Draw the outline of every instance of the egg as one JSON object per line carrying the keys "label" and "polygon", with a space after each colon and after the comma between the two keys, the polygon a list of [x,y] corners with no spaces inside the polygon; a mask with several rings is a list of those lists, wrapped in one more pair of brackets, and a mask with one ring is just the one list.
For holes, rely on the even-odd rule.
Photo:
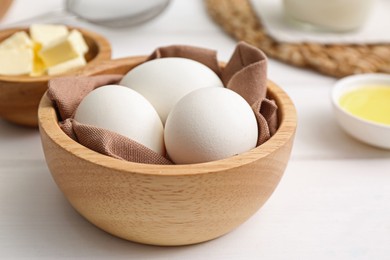
{"label": "egg", "polygon": [[142,95],[131,89],[123,86],[115,85],[108,85],[96,89],[89,93],[81,102],[76,110],[74,118],[77,122],[102,128],[115,132],[131,139],[145,146],[161,155],[165,155],[164,136],[163,125],[157,113],[151,104]]}
{"label": "egg", "polygon": [[242,153],[256,147],[258,135],[258,130],[257,121],[253,111],[249,105],[240,95],[233,91],[225,88],[214,88],[212,87],[199,89],[192,92],[183,97],[174,107],[167,118],[164,136],[167,152],[172,161],[178,164],[200,163],[217,160],[225,158]]}
{"label": "egg", "polygon": [[180,58],[161,58],[146,62],[129,71],[123,78],[119,84],[130,88],[142,94],[155,107],[164,125],[170,111],[177,102],[185,95],[199,88],[212,87],[223,87],[223,84],[219,77],[209,68],[201,63],[190,59]]}

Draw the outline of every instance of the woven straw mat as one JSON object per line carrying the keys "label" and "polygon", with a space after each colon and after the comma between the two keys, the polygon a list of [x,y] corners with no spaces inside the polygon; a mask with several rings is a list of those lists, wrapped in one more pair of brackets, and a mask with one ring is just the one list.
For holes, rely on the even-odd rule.
{"label": "woven straw mat", "polygon": [[256,15],[253,10],[249,0],[204,0],[209,14],[224,30],[238,40],[247,42],[261,49],[269,56],[296,66],[310,68],[318,71],[324,74],[336,77],[343,77],[348,75],[355,74],[375,72],[390,73],[390,44],[377,44],[361,45],[302,43],[298,44],[277,42],[267,34],[262,26],[261,21]]}

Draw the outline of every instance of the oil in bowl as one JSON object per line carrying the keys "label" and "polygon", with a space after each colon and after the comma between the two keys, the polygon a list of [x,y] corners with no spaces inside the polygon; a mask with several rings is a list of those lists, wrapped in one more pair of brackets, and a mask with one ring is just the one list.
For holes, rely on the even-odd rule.
{"label": "oil in bowl", "polygon": [[370,86],[364,86],[348,92],[343,95],[339,100],[341,107],[350,113],[356,116],[366,120],[381,124],[390,125],[390,85],[374,85]]}
{"label": "oil in bowl", "polygon": [[350,76],[337,81],[332,91],[332,102],[336,119],[343,130],[351,136],[367,144],[386,149],[390,149],[390,74],[385,74],[376,73],[372,74],[366,74]]}

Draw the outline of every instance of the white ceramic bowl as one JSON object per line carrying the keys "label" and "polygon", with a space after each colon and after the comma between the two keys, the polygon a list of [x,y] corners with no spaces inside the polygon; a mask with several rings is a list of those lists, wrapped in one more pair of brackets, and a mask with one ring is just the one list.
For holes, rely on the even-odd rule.
{"label": "white ceramic bowl", "polygon": [[365,143],[378,147],[386,149],[390,149],[390,125],[381,124],[366,120],[350,113],[340,106],[340,97],[347,92],[358,88],[376,85],[387,86],[390,88],[390,74],[381,74],[366,74],[349,76],[337,81],[332,91],[332,95],[331,96],[336,118],[341,127],[351,136]]}

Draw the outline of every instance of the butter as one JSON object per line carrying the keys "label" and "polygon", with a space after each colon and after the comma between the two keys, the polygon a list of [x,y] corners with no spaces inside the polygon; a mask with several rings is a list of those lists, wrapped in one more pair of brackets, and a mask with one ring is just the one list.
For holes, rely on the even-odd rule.
{"label": "butter", "polygon": [[0,75],[18,75],[31,74],[33,67],[33,49],[23,48],[18,49],[17,48],[13,49],[0,49]]}
{"label": "butter", "polygon": [[340,98],[339,102],[342,108],[354,115],[359,117],[363,119],[383,124],[390,125],[390,86],[384,86],[379,85],[375,86],[365,86],[351,91],[346,93]]}
{"label": "butter", "polygon": [[64,62],[51,67],[49,67],[47,71],[48,75],[56,75],[64,73],[72,69],[74,69],[82,67],[86,65],[86,61],[84,57],[85,56],[78,56],[78,57]]}
{"label": "butter", "polygon": [[83,55],[88,52],[89,47],[88,46],[85,41],[81,33],[77,30],[72,30],[68,37],[68,39],[72,44],[76,50],[79,54],[79,55]]}
{"label": "butter", "polygon": [[51,75],[55,75],[60,74],[72,69],[79,68],[86,65],[86,61],[84,56],[88,51],[88,46],[84,39],[83,35],[77,30],[73,30],[69,33],[66,26],[60,25],[33,24],[30,28],[30,36],[24,31],[15,33],[0,43],[0,75],[20,75],[41,76],[46,74]]}
{"label": "butter", "polygon": [[17,32],[0,43],[0,49],[6,49],[25,48],[31,48],[33,47],[33,43],[27,33],[23,31],[19,32]]}
{"label": "butter", "polygon": [[36,51],[34,51],[33,66],[32,73],[31,71],[30,76],[41,76],[45,74],[46,72],[46,67],[43,62],[41,58],[38,55]]}
{"label": "butter", "polygon": [[39,52],[39,56],[47,67],[51,67],[69,60],[71,60],[83,55],[88,51],[88,47],[83,38],[80,32],[73,30],[67,37],[59,39],[58,40],[47,45],[42,48]]}
{"label": "butter", "polygon": [[44,74],[46,73],[46,68],[43,62],[39,56],[38,55],[39,49],[40,51],[41,45],[39,44],[34,42],[33,48],[32,49],[34,54],[33,57],[33,66],[30,76],[35,76],[33,77],[45,75]]}
{"label": "butter", "polygon": [[5,75],[20,75],[27,74],[31,73],[33,66],[33,53],[32,48],[34,44],[26,32],[23,31],[15,33],[0,43],[0,74]]}
{"label": "butter", "polygon": [[69,33],[67,27],[63,25],[38,24],[32,24],[29,30],[31,38],[34,42],[38,43],[44,47],[45,46],[60,39],[67,37]]}
{"label": "butter", "polygon": [[68,38],[65,38],[58,41],[52,43],[44,47],[38,52],[39,56],[47,67],[50,67],[66,61],[72,59],[73,59],[79,56],[79,54],[76,48],[73,44]]}

